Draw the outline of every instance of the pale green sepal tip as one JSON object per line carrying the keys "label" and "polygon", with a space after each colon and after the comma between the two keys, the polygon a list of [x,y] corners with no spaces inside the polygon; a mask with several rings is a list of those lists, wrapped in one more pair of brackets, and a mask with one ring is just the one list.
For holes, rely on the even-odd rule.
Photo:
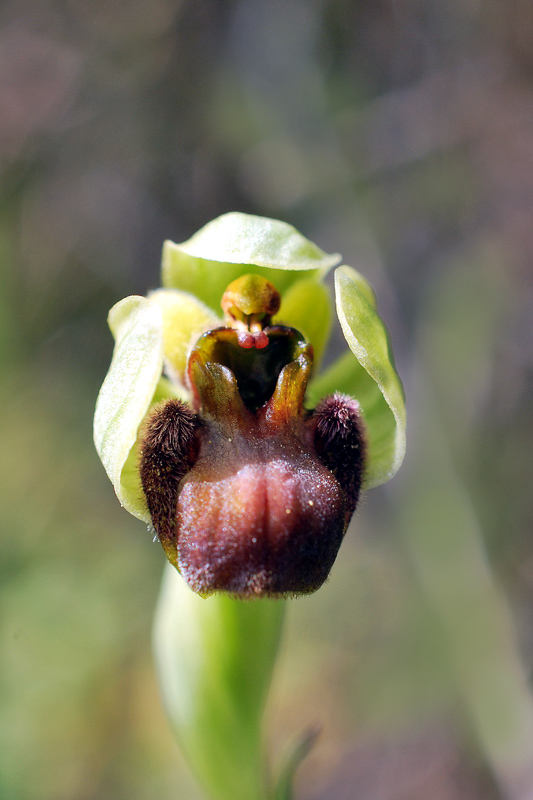
{"label": "pale green sepal tip", "polygon": [[363,275],[353,268],[343,264],[341,268],[355,285],[360,293],[361,293],[374,310],[377,310],[377,301],[376,294],[372,286]]}
{"label": "pale green sepal tip", "polygon": [[225,594],[217,594],[204,599],[192,591],[173,567],[167,564],[157,609],[154,630],[154,651],[160,686],[166,710],[190,767],[204,786],[211,800],[266,800],[261,731],[261,722],[280,639],[285,603],[279,600],[237,600]]}
{"label": "pale green sepal tip", "polygon": [[371,488],[386,482],[396,474],[404,458],[406,443],[406,419],[403,387],[394,365],[387,331],[372,302],[374,295],[369,293],[369,283],[351,267],[344,265],[335,271],[335,290],[338,317],[347,343],[361,365],[378,387],[385,403],[371,391],[367,400],[363,392],[354,394],[364,410],[368,436],[368,461],[364,484],[365,488]]}
{"label": "pale green sepal tip", "polygon": [[122,505],[132,514],[150,524],[150,518],[137,476],[138,470],[136,464],[132,462],[139,426],[153,400],[161,376],[163,363],[163,321],[160,309],[144,297],[130,296],[117,303],[110,311],[108,321],[116,341],[111,365],[98,396],[94,420],[94,440],[97,451]]}
{"label": "pale green sepal tip", "polygon": [[229,283],[247,272],[258,273],[271,281],[282,295],[295,283],[304,278],[321,279],[329,269],[339,263],[341,256],[327,254],[285,222],[236,212],[232,212],[221,216],[206,225],[189,240],[181,244],[166,241],[163,248],[162,265],[162,282],[164,286],[192,293],[218,313],[222,294]]}

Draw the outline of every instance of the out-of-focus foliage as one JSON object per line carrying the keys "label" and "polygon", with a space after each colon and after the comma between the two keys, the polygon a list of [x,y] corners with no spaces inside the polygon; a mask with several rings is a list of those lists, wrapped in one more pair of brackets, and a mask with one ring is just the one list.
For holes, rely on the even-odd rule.
{"label": "out-of-focus foliage", "polygon": [[[512,775],[527,749],[529,730],[508,754],[494,739],[491,710],[532,704],[524,680],[533,662],[533,496],[531,492],[533,295],[533,125],[533,11],[529,2],[378,3],[316,0],[98,2],[9,0],[0,6],[0,392],[2,396],[0,478],[2,541],[0,704],[0,796],[20,800],[96,800],[198,798],[160,709],[149,649],[149,630],[164,558],[142,525],[121,511],[91,445],[91,412],[113,348],[105,321],[108,308],[124,296],[157,287],[162,241],[184,241],[210,219],[233,209],[285,219],[328,252],[337,250],[375,285],[406,386],[413,445],[404,468],[388,490],[376,489],[358,514],[327,586],[315,596],[293,603],[268,718],[272,747],[315,722],[323,732],[299,779],[302,799],[485,800],[526,796]],[[337,330],[325,363],[342,342]]]}

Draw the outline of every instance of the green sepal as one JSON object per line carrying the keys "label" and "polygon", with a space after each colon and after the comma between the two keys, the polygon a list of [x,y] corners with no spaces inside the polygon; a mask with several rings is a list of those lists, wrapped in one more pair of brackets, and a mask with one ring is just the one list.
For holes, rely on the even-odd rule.
{"label": "green sepal", "polygon": [[157,389],[163,397],[170,388],[167,381],[160,382],[163,364],[163,322],[161,312],[157,305],[142,297],[130,296],[117,303],[109,313],[108,322],[116,341],[111,365],[98,396],[94,420],[94,441],[98,453],[122,506],[138,518],[150,524],[150,517],[140,485],[135,447],[140,424],[157,395]]}
{"label": "green sepal", "polygon": [[340,262],[340,256],[327,254],[285,222],[236,212],[232,212],[221,216],[206,225],[185,243],[178,244],[168,241],[164,243],[162,265],[162,282],[165,287],[177,289],[191,293],[218,313],[221,297],[228,284],[247,272],[258,273],[271,281],[282,295],[296,282],[304,278],[320,279],[332,267]]}
{"label": "green sepal", "polygon": [[167,565],[154,627],[154,648],[161,690],[167,712],[188,763],[213,800],[266,800],[265,779],[261,735],[261,722],[278,647],[285,606],[285,601],[265,600],[241,601],[220,593],[205,599],[191,591],[173,567]]}
{"label": "green sepal", "polygon": [[367,462],[363,487],[368,489],[386,482],[395,475],[404,458],[406,442],[406,421],[404,395],[400,379],[395,369],[387,331],[375,308],[375,296],[368,282],[351,267],[343,266],[335,271],[335,285],[337,312],[343,332],[351,351],[345,354],[312,382],[308,395],[309,402],[314,405],[322,397],[335,391],[345,392],[357,399],[363,411],[367,437]]}

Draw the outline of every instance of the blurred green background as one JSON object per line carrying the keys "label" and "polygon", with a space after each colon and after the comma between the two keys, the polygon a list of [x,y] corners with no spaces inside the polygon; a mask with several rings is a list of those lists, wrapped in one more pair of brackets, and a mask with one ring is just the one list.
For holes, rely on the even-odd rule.
{"label": "blurred green background", "polygon": [[[328,252],[338,252],[372,281],[391,334],[409,402],[408,459],[391,486],[369,492],[354,520],[328,584],[314,597],[293,602],[267,715],[270,758],[279,758],[283,744],[312,724],[323,725],[319,743],[300,771],[297,796],[303,800],[520,800],[533,797],[533,705],[528,684],[533,661],[532,414],[533,318],[533,6],[526,0],[425,0],[129,0],[4,0],[0,7],[0,392],[2,397],[0,476],[2,542],[0,700],[0,797],[4,800],[200,800],[161,711],[150,651],[150,625],[165,556],[143,526],[120,508],[92,446],[93,406],[113,350],[106,312],[120,298],[157,287],[162,240],[183,241],[210,219],[231,209],[287,219]],[[330,352],[342,344],[337,331]]]}

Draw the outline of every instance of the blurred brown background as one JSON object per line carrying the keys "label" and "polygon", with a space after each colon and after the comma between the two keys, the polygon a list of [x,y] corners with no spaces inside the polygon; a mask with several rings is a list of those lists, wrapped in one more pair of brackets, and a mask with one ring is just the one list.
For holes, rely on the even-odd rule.
{"label": "blurred brown background", "polygon": [[304,800],[524,800],[533,796],[533,708],[528,682],[533,661],[532,416],[533,309],[533,6],[526,0],[425,0],[149,0],[4,0],[0,6],[0,430],[1,564],[0,797],[9,800],[198,800],[161,710],[150,655],[150,627],[164,556],[140,523],[121,510],[91,444],[91,412],[113,348],[106,313],[119,298],[157,287],[162,240],[183,241],[210,219],[232,209],[287,219],[328,252],[338,251],[373,282],[389,328],[408,395],[409,457],[396,481],[369,494],[350,531],[328,585],[314,597],[293,603],[268,716],[270,754],[312,722],[323,724],[321,739],[300,772],[298,797]]}

